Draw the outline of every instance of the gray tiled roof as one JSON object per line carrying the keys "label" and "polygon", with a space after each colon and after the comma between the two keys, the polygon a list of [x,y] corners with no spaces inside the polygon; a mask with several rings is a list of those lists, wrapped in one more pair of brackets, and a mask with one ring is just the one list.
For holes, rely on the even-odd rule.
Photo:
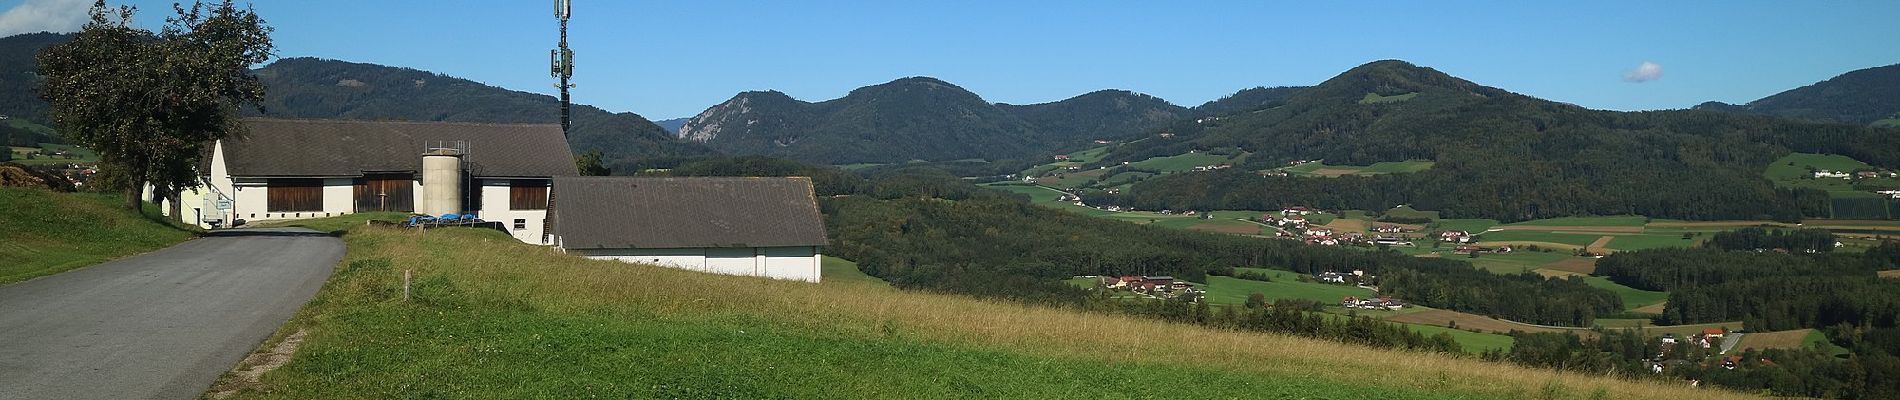
{"label": "gray tiled roof", "polygon": [[554,232],[566,248],[665,248],[819,246],[826,244],[825,228],[815,201],[810,178],[708,177],[560,177],[553,181]]}
{"label": "gray tiled roof", "polygon": [[506,124],[329,120],[301,120],[251,118],[243,120],[249,131],[241,138],[224,141],[228,172],[234,176],[356,176],[368,171],[419,171],[422,153],[430,143],[465,141],[470,151],[465,157],[474,175],[501,177],[544,177],[577,175],[576,165],[568,144],[558,125],[542,124]]}

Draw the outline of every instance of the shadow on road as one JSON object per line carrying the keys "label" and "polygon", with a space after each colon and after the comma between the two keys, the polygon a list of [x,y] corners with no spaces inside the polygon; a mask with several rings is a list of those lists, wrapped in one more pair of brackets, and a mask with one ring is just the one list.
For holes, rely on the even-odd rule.
{"label": "shadow on road", "polygon": [[334,236],[328,233],[305,230],[250,229],[232,229],[230,230],[216,230],[205,233],[203,237],[329,237]]}

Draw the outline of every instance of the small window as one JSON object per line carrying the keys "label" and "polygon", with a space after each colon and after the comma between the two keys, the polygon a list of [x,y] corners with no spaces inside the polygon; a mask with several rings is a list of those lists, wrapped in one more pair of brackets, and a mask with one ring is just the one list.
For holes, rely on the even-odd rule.
{"label": "small window", "polygon": [[548,182],[541,180],[512,180],[510,186],[510,210],[546,210],[548,203]]}
{"label": "small window", "polygon": [[526,219],[513,219],[513,230],[526,230]]}

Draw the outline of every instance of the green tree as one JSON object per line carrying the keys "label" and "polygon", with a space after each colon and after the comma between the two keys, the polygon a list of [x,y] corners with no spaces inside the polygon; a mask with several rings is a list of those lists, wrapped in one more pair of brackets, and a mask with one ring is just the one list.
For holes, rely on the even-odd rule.
{"label": "green tree", "polygon": [[1249,294],[1245,302],[1244,306],[1249,309],[1255,309],[1267,305],[1265,297],[1261,292],[1254,292]]}
{"label": "green tree", "polygon": [[592,150],[583,153],[575,158],[579,171],[582,176],[604,176],[611,175],[611,169],[605,166],[602,161],[603,153],[598,150]]}
{"label": "green tree", "polygon": [[272,54],[271,29],[252,10],[236,8],[230,0],[208,6],[194,1],[190,6],[174,5],[174,13],[157,33],[131,26],[135,7],[109,7],[101,0],[91,8],[91,19],[71,42],[48,48],[38,55],[39,75],[45,78],[40,95],[50,103],[53,122],[66,137],[77,144],[97,151],[106,167],[119,170],[128,208],[137,210],[141,191],[150,183],[156,196],[174,199],[179,191],[198,185],[198,166],[211,142],[243,133],[237,115],[238,107],[257,104],[263,99],[265,87],[251,72],[251,67],[268,59]]}

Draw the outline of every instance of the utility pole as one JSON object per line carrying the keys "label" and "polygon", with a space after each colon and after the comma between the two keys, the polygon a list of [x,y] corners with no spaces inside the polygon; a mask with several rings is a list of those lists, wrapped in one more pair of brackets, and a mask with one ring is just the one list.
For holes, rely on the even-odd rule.
{"label": "utility pole", "polygon": [[573,53],[567,46],[567,25],[571,10],[571,0],[554,0],[554,13],[560,27],[560,37],[557,49],[550,50],[551,67],[550,72],[552,76],[558,78],[559,82],[556,86],[560,91],[560,100],[561,128],[564,136],[568,135],[571,123],[570,116],[570,99],[569,90],[575,86],[569,83],[573,73]]}

